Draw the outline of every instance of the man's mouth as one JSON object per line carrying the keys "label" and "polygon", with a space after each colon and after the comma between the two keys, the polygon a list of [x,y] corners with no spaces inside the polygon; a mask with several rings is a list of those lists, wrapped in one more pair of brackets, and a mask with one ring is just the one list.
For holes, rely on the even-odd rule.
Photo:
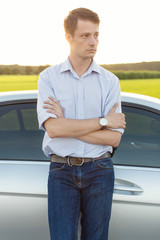
{"label": "man's mouth", "polygon": [[96,52],[96,49],[88,49],[90,50],[86,50],[89,52]]}

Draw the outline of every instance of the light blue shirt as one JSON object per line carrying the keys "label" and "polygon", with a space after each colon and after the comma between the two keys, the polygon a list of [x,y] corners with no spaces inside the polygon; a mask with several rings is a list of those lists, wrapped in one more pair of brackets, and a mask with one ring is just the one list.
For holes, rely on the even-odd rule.
{"label": "light blue shirt", "polygon": [[[42,72],[40,74],[38,82],[38,97],[37,110],[38,114],[39,128],[45,130],[43,124],[49,118],[57,118],[57,116],[47,112],[47,110],[43,108],[44,102],[51,96],[58,100],[63,110],[64,116],[65,118],[76,119],[84,119],[97,118],[102,116],[106,116],[116,102],[120,103],[119,104],[116,112],[121,112],[120,88],[119,79],[114,74],[97,65],[95,61],[93,60],[91,65],[88,70],[83,76],[79,77],[73,69],[70,63],[69,58],[63,63],[46,69]],[[48,157],[53,153],[60,156],[91,157],[98,157],[108,151],[112,152],[112,147],[107,145],[97,145],[84,142],[75,138],[50,138],[46,132],[45,132],[42,149]],[[112,129],[116,131],[123,133],[123,129]]]}

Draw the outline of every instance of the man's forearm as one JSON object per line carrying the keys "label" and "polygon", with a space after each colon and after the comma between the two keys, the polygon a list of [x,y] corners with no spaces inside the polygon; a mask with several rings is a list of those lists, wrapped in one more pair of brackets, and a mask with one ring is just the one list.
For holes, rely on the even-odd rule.
{"label": "man's forearm", "polygon": [[58,119],[49,118],[44,124],[45,127],[49,136],[49,137],[53,138],[64,137],[79,137],[95,131],[100,129],[101,127],[99,123],[99,118],[91,119],[81,119],[83,120],[78,119],[74,119],[56,118]]}
{"label": "man's forearm", "polygon": [[[46,111],[54,114],[58,117],[57,119],[51,118],[45,121],[44,125],[46,129],[48,134],[51,138],[64,137],[79,137],[90,133],[95,131],[100,130],[101,126],[99,122],[99,118],[91,119],[68,119],[64,118],[62,113],[63,113],[62,109],[58,101],[50,96],[50,101],[46,101],[43,103],[48,104],[43,106],[44,108],[49,109]],[[115,113],[118,104],[116,103],[105,118],[106,118],[108,122],[107,127],[110,128],[116,129],[117,128],[125,128],[126,123],[124,114],[120,113]],[[90,135],[86,137],[85,135],[85,138],[88,142],[88,138],[89,137],[90,139]]]}
{"label": "man's forearm", "polygon": [[102,145],[109,145],[113,147],[117,147],[119,145],[121,138],[122,134],[120,132],[109,130],[99,130],[92,132],[82,136],[76,138],[78,139],[88,143]]}

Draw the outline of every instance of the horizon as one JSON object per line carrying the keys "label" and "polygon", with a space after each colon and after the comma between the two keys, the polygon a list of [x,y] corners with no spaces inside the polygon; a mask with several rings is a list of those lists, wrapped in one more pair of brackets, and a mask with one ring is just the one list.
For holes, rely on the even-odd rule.
{"label": "horizon", "polygon": [[[160,64],[160,60],[158,61],[148,61],[134,62],[120,63],[102,63],[97,65],[120,65],[123,64],[121,65],[125,64],[123,65],[128,64],[132,64],[147,63],[152,63],[159,62]],[[38,65],[23,65],[15,63],[16,64],[0,64],[0,66],[17,66],[15,65],[19,66],[23,66],[21,67],[26,66],[34,66],[32,67],[41,66],[46,66],[47,65],[54,66],[56,65],[52,65],[48,63],[47,63],[43,65],[42,64]]]}

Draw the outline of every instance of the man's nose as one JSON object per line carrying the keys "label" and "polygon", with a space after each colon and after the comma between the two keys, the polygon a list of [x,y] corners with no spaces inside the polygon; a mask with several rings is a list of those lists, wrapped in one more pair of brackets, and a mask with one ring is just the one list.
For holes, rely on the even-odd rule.
{"label": "man's nose", "polygon": [[95,46],[97,43],[97,38],[96,40],[95,36],[91,36],[90,41],[90,45],[91,45]]}

